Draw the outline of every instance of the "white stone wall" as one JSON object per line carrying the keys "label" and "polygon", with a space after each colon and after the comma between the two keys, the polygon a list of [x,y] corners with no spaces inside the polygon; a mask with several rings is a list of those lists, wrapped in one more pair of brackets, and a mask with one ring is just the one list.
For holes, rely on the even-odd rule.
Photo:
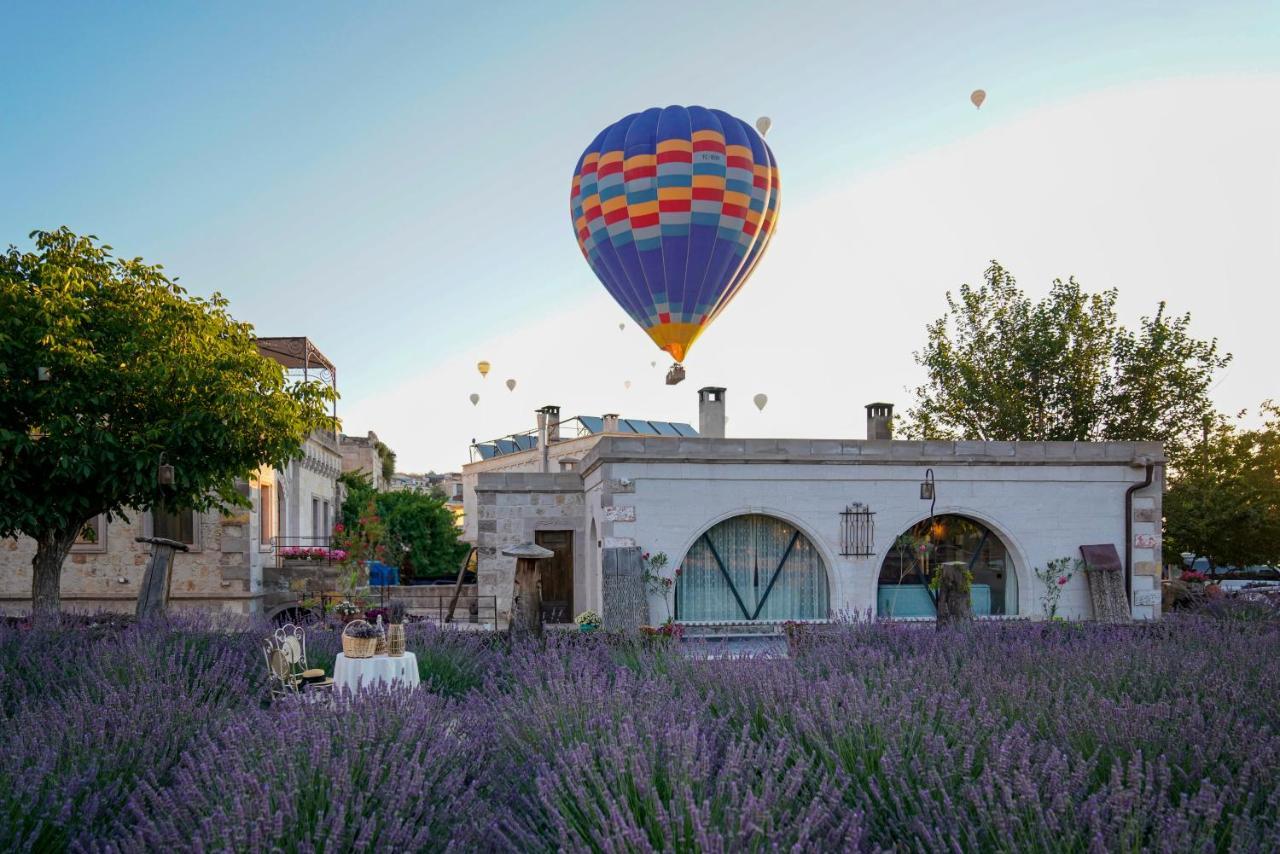
{"label": "white stone wall", "polygon": [[[497,457],[464,466],[462,474],[464,518],[462,540],[473,543],[478,543],[478,516],[476,510],[476,485],[478,477],[482,474],[515,473],[539,473],[542,468],[541,450],[534,450]],[[603,437],[597,434],[567,439],[551,444],[548,449],[548,466],[550,473],[560,473],[562,461],[580,459]]]}
{"label": "white stone wall", "polygon": [[[1145,478],[1144,461],[1163,459],[1156,443],[1024,443],[663,439],[608,437],[583,458],[581,466],[585,496],[580,525],[598,533],[582,569],[598,576],[600,547],[632,545],[669,555],[671,573],[697,538],[715,523],[743,513],[764,513],[787,520],[810,537],[828,565],[832,609],[862,616],[874,611],[880,563],[899,535],[930,514],[930,504],[918,496],[926,468],[934,469],[937,514],[956,513],[978,519],[994,531],[1007,547],[1017,578],[1019,615],[1039,616],[1042,588],[1031,570],[1059,557],[1078,558],[1080,545],[1111,543],[1125,559],[1125,491]],[[1159,616],[1161,466],[1156,464],[1154,484],[1134,494],[1134,617]],[[531,477],[490,477],[481,488],[492,502],[495,524],[521,519],[536,506],[534,494],[541,486]],[[875,556],[866,558],[840,557],[840,512],[852,502],[868,504],[875,513]],[[1085,574],[1079,573],[1064,589],[1058,613],[1070,619],[1092,616]],[[598,606],[599,578],[581,581],[584,599]],[[656,597],[650,604],[653,619],[665,618],[666,606]],[[523,522],[510,525],[510,537],[529,530]],[[502,579],[481,575],[481,586]]]}

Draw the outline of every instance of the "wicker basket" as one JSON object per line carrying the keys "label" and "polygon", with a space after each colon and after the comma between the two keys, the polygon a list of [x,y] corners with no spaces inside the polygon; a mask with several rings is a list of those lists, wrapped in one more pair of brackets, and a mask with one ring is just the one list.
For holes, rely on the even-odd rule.
{"label": "wicker basket", "polygon": [[349,635],[348,630],[357,625],[370,625],[364,620],[356,619],[347,624],[343,631],[342,638],[343,653],[347,659],[356,659],[371,658],[376,654],[379,638],[356,638]]}
{"label": "wicker basket", "polygon": [[387,647],[387,654],[391,657],[399,657],[404,655],[406,650],[406,638],[404,624],[390,624],[386,627]]}

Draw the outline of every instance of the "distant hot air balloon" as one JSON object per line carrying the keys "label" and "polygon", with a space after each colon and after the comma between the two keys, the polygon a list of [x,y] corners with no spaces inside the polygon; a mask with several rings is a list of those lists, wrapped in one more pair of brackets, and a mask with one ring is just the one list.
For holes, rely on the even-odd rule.
{"label": "distant hot air balloon", "polygon": [[629,390],[631,386],[631,382],[630,380],[626,380],[625,382],[624,380],[624,387]]}
{"label": "distant hot air balloon", "polygon": [[976,89],[971,93],[970,98],[971,102],[974,104],[975,108],[980,108],[985,100],[986,94],[984,90],[980,89]]}
{"label": "distant hot air balloon", "polygon": [[571,219],[581,251],[600,281],[636,324],[678,363],[685,361],[692,344],[740,290],[757,265],[770,240],[779,210],[779,175],[773,154],[755,127],[720,110],[672,106],[631,114],[604,129],[589,145],[575,166],[571,191]]}
{"label": "distant hot air balloon", "polygon": [[625,329],[625,323],[620,322],[618,325],[620,331],[624,331]]}
{"label": "distant hot air balloon", "polygon": [[482,377],[487,378],[487,375],[490,371],[490,362],[482,360],[477,363],[477,368]]}
{"label": "distant hot air balloon", "polygon": [[768,401],[767,394],[759,393],[752,398],[759,411],[764,409]]}
{"label": "distant hot air balloon", "polygon": [[470,401],[473,405],[473,406],[478,404],[480,397],[477,393],[472,393],[469,397]]}
{"label": "distant hot air balloon", "polygon": [[506,379],[506,386],[509,391],[513,391],[517,384],[516,379]]}
{"label": "distant hot air balloon", "polygon": [[657,362],[655,361],[651,361],[651,367],[656,367]]}
{"label": "distant hot air balloon", "polygon": [[756,128],[762,137],[766,136],[772,125],[771,119],[767,116],[761,116],[756,121]]}

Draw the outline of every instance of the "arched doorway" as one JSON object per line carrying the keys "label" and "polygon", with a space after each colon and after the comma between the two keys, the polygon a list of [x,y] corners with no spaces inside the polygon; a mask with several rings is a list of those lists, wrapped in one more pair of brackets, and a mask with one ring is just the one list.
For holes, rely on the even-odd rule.
{"label": "arched doorway", "polygon": [[970,517],[956,514],[948,514],[921,521],[897,538],[882,562],[877,589],[877,614],[886,617],[934,617],[936,613],[932,592],[928,586],[932,571],[942,562],[961,561],[972,571],[971,603],[975,616],[1016,614],[1018,597],[1017,576],[1010,552],[997,534],[984,524]]}
{"label": "arched doorway", "polygon": [[777,621],[827,619],[829,615],[829,590],[825,564],[816,546],[793,525],[771,516],[754,514],[732,517],[713,526],[694,542],[678,569],[675,589],[676,619],[685,622],[714,621]]}

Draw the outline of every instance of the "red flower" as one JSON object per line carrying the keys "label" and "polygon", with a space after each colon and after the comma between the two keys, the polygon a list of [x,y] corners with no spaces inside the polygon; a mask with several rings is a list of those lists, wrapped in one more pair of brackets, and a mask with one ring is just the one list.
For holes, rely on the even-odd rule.
{"label": "red flower", "polygon": [[1065,576],[1060,576],[1057,582],[1059,586],[1063,586],[1068,583],[1068,578]]}
{"label": "red flower", "polygon": [[334,532],[340,534],[344,533],[346,527],[341,523],[339,523],[334,526]]}

